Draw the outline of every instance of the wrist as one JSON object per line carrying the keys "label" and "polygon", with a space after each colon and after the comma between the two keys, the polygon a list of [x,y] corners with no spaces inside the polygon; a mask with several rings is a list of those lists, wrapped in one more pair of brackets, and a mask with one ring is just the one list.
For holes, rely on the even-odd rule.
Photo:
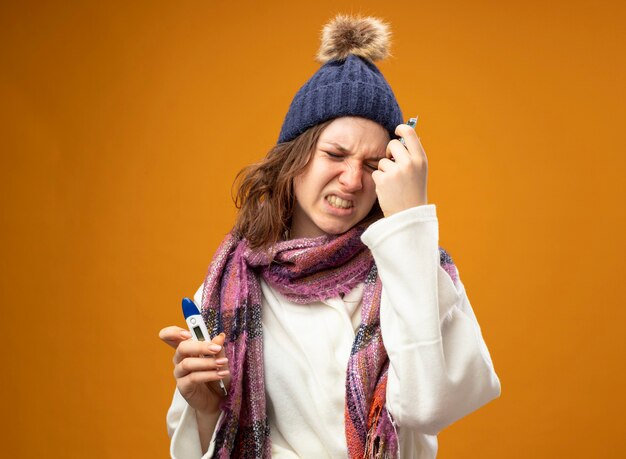
{"label": "wrist", "polygon": [[428,204],[427,200],[426,199],[422,200],[423,201],[412,203],[410,204],[405,206],[387,210],[387,211],[383,209],[383,214],[385,218],[391,217],[392,215],[412,209],[416,207],[427,206]]}
{"label": "wrist", "polygon": [[219,404],[214,408],[202,410],[200,410],[196,409],[196,416],[199,422],[200,421],[207,421],[215,418],[220,415],[218,414],[220,413]]}
{"label": "wrist", "polygon": [[219,411],[212,413],[204,411],[200,411],[196,410],[196,420],[200,443],[201,449],[204,454],[209,448],[211,439],[214,435],[217,423],[220,416]]}
{"label": "wrist", "polygon": [[216,415],[220,413],[221,398],[212,393],[207,401],[206,405],[203,410],[198,410],[203,416],[207,417],[211,417]]}

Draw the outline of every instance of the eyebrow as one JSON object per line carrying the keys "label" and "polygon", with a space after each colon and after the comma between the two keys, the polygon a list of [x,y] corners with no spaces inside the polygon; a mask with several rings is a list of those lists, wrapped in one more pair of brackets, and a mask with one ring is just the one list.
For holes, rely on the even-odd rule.
{"label": "eyebrow", "polygon": [[[323,143],[327,143],[329,145],[331,145],[337,149],[342,153],[349,155],[353,153],[350,150],[335,142],[333,142],[327,141]],[[383,154],[379,156],[375,156],[364,158],[365,161],[378,161],[384,158],[386,156]]]}

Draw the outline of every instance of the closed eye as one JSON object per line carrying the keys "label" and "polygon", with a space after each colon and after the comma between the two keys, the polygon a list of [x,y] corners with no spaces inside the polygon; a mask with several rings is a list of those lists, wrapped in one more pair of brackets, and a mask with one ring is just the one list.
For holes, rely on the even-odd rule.
{"label": "closed eye", "polygon": [[344,155],[330,152],[328,151],[324,151],[330,158],[337,159],[343,159]]}
{"label": "closed eye", "polygon": [[[339,161],[345,159],[346,155],[345,155],[341,153],[336,153],[328,151],[322,150],[329,158],[335,161]],[[371,160],[363,163],[366,168],[370,171],[374,171],[378,170],[378,164],[379,160]]]}

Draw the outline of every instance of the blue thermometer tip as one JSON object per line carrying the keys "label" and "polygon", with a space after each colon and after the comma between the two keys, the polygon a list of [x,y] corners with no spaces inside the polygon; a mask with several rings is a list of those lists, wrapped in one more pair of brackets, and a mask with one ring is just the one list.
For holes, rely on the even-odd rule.
{"label": "blue thermometer tip", "polygon": [[186,319],[191,316],[196,315],[200,315],[200,311],[192,300],[188,298],[183,298],[182,303],[182,309],[185,320]]}

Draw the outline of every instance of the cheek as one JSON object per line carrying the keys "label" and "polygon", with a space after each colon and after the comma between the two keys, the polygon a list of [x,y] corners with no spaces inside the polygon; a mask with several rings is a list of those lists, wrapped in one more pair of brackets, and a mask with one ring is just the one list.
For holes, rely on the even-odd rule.
{"label": "cheek", "polygon": [[378,197],[375,190],[375,185],[373,181],[372,181],[371,185],[368,189],[366,194],[367,198],[366,199],[368,203],[368,209],[367,213],[369,213],[376,204]]}
{"label": "cheek", "polygon": [[307,171],[307,173],[301,177],[300,186],[302,192],[309,194],[313,193],[317,194],[321,192],[337,177],[339,172],[333,166],[314,165],[318,167],[313,167]]}
{"label": "cheek", "polygon": [[303,170],[298,175],[293,178],[293,188],[294,196],[297,198],[295,199],[302,198],[307,194],[307,190],[311,188],[311,183],[312,179],[315,175],[315,169],[317,162],[314,158],[309,158]]}
{"label": "cheek", "polygon": [[376,190],[375,192],[376,187],[370,173],[369,173],[363,177],[364,193],[368,198],[369,199],[373,202],[377,199]]}
{"label": "cheek", "polygon": [[297,200],[303,204],[308,201],[314,191],[315,184],[313,179],[314,175],[309,170],[294,179],[293,186],[294,191],[294,195]]}

